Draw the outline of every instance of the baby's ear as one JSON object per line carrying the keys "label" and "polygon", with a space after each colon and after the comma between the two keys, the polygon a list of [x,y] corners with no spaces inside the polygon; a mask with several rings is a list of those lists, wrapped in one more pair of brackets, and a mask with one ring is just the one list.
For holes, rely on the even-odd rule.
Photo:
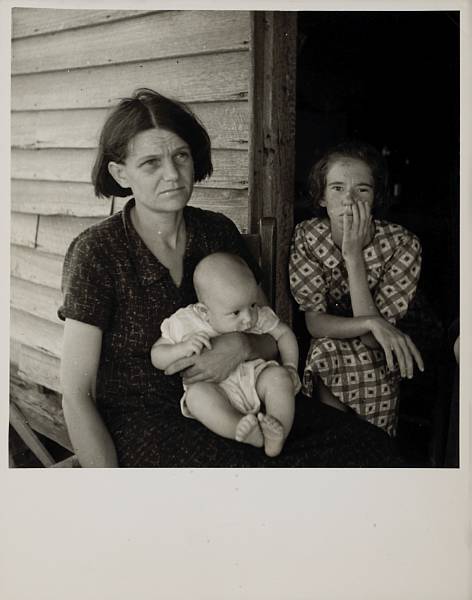
{"label": "baby's ear", "polygon": [[208,309],[206,305],[200,302],[199,302],[194,305],[194,307],[198,315],[204,320],[208,322],[209,320]]}

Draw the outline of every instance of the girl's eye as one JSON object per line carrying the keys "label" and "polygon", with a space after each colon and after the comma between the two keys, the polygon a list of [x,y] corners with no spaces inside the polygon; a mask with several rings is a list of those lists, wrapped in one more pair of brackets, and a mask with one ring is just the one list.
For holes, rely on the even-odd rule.
{"label": "girl's eye", "polygon": [[233,311],[233,315],[236,316],[238,316],[240,311],[236,310],[238,311]]}
{"label": "girl's eye", "polygon": [[370,192],[370,188],[360,188],[359,191],[361,193],[366,193]]}
{"label": "girl's eye", "polygon": [[251,308],[254,308],[258,305],[256,303],[252,303],[251,306]]}

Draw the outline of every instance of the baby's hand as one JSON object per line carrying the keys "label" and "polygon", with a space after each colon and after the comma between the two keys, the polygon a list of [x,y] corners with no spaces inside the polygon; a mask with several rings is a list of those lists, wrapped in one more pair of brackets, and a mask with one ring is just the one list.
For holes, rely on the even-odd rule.
{"label": "baby's hand", "polygon": [[289,373],[294,387],[294,394],[296,394],[300,391],[301,387],[301,384],[299,376],[296,368],[292,365],[285,365],[285,367]]}
{"label": "baby's hand", "polygon": [[188,334],[184,336],[181,343],[186,351],[185,355],[186,357],[190,356],[194,354],[199,355],[204,347],[211,350],[211,343],[208,334],[204,332],[196,332],[198,333]]}

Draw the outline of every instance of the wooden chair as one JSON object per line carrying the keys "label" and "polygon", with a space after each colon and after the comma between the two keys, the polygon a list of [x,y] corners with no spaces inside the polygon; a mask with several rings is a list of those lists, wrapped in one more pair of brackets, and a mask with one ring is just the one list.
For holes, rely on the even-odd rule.
{"label": "wooden chair", "polygon": [[[74,454],[60,462],[56,462],[36,433],[38,433],[52,440],[72,453],[73,451],[65,423],[61,406],[61,397],[58,393],[26,380],[12,368],[10,380],[10,423],[24,443],[41,463],[45,467],[51,468],[81,467]],[[258,232],[243,235],[244,240],[261,268],[262,278],[261,284],[269,302],[273,307],[275,299],[275,242],[276,238],[275,221],[274,217],[263,217],[260,222]],[[15,467],[14,457],[10,456],[10,467]]]}

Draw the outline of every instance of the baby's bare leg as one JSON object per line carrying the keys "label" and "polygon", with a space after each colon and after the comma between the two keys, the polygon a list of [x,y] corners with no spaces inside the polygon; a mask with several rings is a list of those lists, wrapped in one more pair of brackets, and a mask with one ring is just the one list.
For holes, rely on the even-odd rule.
{"label": "baby's bare leg", "polygon": [[[192,415],[210,430],[223,437],[234,440],[240,423],[244,418],[230,403],[223,389],[216,384],[203,382],[201,382],[190,385],[187,391],[186,403]],[[247,428],[241,428],[237,440],[260,448],[263,444],[262,434],[259,427],[260,426]]]}
{"label": "baby's bare leg", "polygon": [[292,379],[286,369],[280,366],[269,366],[262,371],[256,382],[256,389],[260,399],[264,402],[266,409],[266,415],[260,414],[259,418],[264,438],[264,448],[267,456],[275,456],[279,454],[290,431],[294,420],[295,403]]}

